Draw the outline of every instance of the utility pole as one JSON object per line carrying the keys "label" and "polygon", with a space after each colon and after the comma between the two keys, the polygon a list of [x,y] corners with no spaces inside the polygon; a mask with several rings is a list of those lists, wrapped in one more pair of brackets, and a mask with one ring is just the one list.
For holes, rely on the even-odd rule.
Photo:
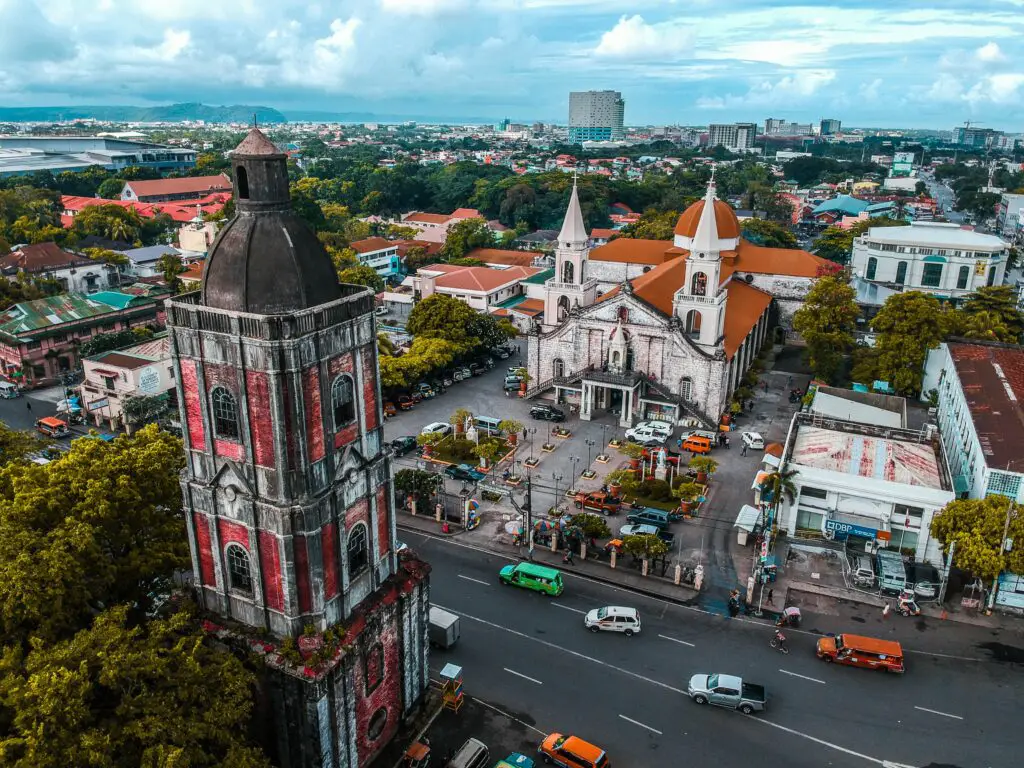
{"label": "utility pole", "polygon": [[533,551],[534,547],[532,513],[532,479],[528,474],[525,505],[526,519],[526,524],[527,528],[526,533],[528,545],[527,556],[527,560],[533,562]]}
{"label": "utility pole", "polygon": [[948,583],[948,577],[951,569],[956,546],[956,541],[954,540],[950,545],[950,549],[943,572],[938,598],[939,606],[943,604]]}
{"label": "utility pole", "polygon": [[[1002,559],[1007,549],[1007,542],[1008,532],[1012,514],[1015,510],[1015,503],[1011,501],[1008,505],[1007,512],[1002,535],[1000,542],[1000,559]],[[998,571],[994,579],[988,603],[988,611],[990,612],[993,608],[996,595],[998,588],[999,574]]]}

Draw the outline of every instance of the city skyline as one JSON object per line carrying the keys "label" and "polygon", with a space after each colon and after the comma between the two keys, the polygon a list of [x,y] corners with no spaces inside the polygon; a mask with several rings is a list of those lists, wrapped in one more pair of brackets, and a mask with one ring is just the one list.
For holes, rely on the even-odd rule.
{"label": "city skyline", "polygon": [[939,1],[901,4],[897,11],[875,0],[856,0],[840,6],[811,7],[775,0],[738,4],[696,0],[685,5],[643,0],[629,5],[595,0],[352,0],[329,6],[291,2],[212,5],[190,0],[168,7],[101,0],[87,13],[70,0],[43,3],[0,0],[0,40],[6,53],[0,67],[0,100],[11,106],[165,103],[187,101],[264,104],[286,113],[358,111],[449,120],[504,117],[565,123],[569,91],[616,89],[629,104],[628,124],[762,122],[766,115],[805,123],[836,115],[848,126],[949,129],[966,121],[1017,132],[1024,123],[1024,49],[1012,42],[1024,33],[1024,0]]}

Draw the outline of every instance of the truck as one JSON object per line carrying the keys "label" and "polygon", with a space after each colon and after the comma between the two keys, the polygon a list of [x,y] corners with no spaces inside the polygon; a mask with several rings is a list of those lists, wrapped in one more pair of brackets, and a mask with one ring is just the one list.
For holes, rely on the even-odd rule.
{"label": "truck", "polygon": [[428,636],[430,644],[435,647],[443,649],[448,649],[455,645],[460,636],[459,620],[458,616],[436,606],[431,606],[429,610],[429,625]]}
{"label": "truck", "polygon": [[620,498],[603,491],[585,492],[581,491],[575,495],[575,507],[590,511],[595,511],[600,512],[606,515],[610,515],[618,513],[622,502]]}
{"label": "truck", "polygon": [[736,710],[748,715],[756,711],[764,711],[766,707],[766,694],[763,686],[744,682],[740,677],[716,673],[714,674],[699,674],[692,676],[688,684],[687,693],[694,702],[700,704],[711,704]]}

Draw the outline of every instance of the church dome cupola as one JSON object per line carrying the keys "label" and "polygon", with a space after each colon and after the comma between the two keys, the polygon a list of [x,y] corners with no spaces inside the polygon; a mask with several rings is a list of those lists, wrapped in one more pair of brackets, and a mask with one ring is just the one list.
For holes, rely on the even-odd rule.
{"label": "church dome cupola", "polygon": [[292,313],[340,299],[342,294],[333,263],[313,231],[293,210],[290,199],[286,156],[257,127],[252,129],[231,155],[237,215],[227,223],[210,249],[202,286],[202,304],[216,309],[268,315]]}

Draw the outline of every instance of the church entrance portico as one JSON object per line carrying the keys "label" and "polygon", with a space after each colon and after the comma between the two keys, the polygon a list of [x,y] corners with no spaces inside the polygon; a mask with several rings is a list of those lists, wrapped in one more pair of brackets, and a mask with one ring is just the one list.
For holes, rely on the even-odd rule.
{"label": "church entrance portico", "polygon": [[619,415],[619,426],[631,427],[634,414],[638,411],[640,390],[645,377],[638,372],[628,371],[618,373],[607,371],[588,370],[584,375],[582,381],[582,395],[580,409],[580,420],[590,420],[599,408]]}

